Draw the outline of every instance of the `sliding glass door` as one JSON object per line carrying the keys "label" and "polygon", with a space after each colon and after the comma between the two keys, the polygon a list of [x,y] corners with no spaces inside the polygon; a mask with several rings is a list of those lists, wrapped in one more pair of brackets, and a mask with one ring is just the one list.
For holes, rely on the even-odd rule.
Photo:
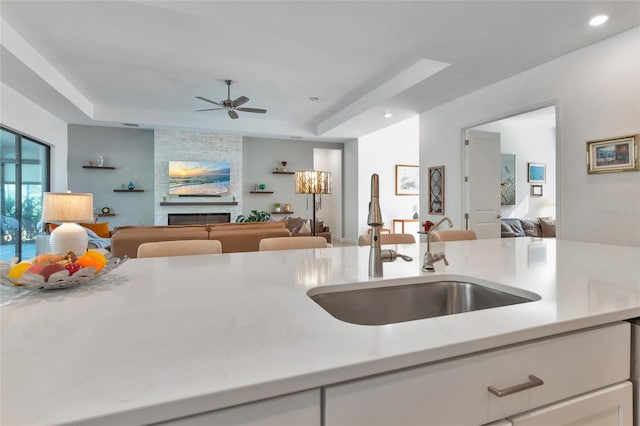
{"label": "sliding glass door", "polygon": [[43,193],[49,191],[49,176],[50,150],[48,146],[18,133],[0,127],[0,185],[2,192],[0,199],[0,259],[9,260],[14,257],[25,259],[35,256],[35,243],[41,214]]}

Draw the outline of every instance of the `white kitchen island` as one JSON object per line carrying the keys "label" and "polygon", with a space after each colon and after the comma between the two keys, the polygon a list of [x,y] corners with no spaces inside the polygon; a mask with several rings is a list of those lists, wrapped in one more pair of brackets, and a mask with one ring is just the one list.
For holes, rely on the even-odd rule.
{"label": "white kitchen island", "polygon": [[[438,251],[444,246],[450,266],[437,262],[435,274],[420,271],[426,244],[397,246],[399,252],[415,257],[413,262],[385,263],[383,278],[367,277],[369,247],[350,247],[130,260],[95,283],[73,289],[25,294],[2,288],[1,329],[1,425],[85,424],[90,425],[135,425],[166,421],[284,395],[287,401],[317,401],[317,406],[305,407],[317,417],[307,424],[334,424],[324,404],[332,388],[351,381],[411,367],[438,365],[443,361],[485,355],[485,351],[581,330],[586,330],[640,316],[640,248],[527,238],[467,241],[431,244]],[[464,279],[470,277],[538,294],[541,300],[498,308],[380,326],[355,325],[334,319],[306,294],[317,286],[342,286],[346,289],[366,285],[391,285],[417,281],[415,277]],[[232,417],[244,410],[241,406],[226,412]]]}

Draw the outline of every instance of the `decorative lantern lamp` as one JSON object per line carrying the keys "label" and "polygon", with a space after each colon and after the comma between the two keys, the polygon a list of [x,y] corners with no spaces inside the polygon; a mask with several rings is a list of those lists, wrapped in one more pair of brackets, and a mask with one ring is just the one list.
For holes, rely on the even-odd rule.
{"label": "decorative lantern lamp", "polygon": [[316,213],[316,194],[330,194],[332,189],[331,172],[311,170],[313,171],[295,171],[295,191],[299,194],[313,194],[313,216],[312,235],[317,236]]}

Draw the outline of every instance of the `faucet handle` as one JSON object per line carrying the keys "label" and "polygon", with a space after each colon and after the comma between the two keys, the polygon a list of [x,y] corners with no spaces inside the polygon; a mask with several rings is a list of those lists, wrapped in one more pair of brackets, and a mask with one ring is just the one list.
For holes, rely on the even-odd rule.
{"label": "faucet handle", "polygon": [[408,262],[413,261],[413,260],[414,259],[409,256],[398,253],[394,250],[390,249],[382,249],[381,252],[382,261],[385,262],[393,262],[399,257]]}

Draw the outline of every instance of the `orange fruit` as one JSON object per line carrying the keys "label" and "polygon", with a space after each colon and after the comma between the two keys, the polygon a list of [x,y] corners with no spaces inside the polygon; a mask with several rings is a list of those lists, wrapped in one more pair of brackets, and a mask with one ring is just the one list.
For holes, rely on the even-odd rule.
{"label": "orange fruit", "polygon": [[104,263],[98,258],[85,254],[77,258],[77,263],[81,265],[84,268],[93,267],[96,269],[96,273],[100,271],[104,267]]}
{"label": "orange fruit", "polygon": [[103,267],[107,262],[107,258],[102,254],[96,251],[90,250],[89,250],[84,254],[98,260],[102,263]]}

